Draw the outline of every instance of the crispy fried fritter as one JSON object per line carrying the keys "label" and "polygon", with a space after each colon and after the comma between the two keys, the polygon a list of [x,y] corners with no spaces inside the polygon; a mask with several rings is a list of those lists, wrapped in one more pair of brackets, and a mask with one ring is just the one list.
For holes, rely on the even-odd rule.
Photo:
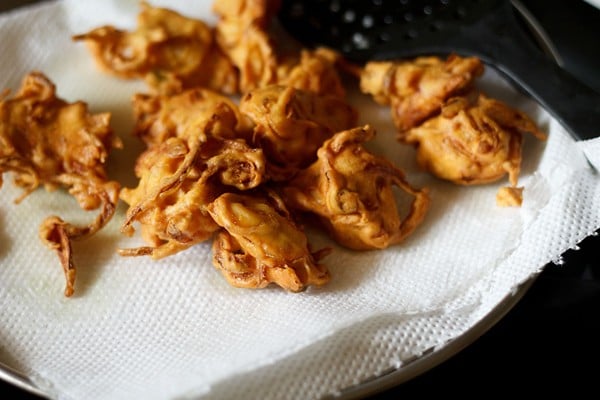
{"label": "crispy fried fritter", "polygon": [[141,155],[136,166],[136,171],[140,176],[139,185],[133,189],[123,188],[121,198],[130,205],[122,231],[129,235],[133,234],[133,221],[140,222],[142,235],[149,246],[132,249],[126,249],[119,251],[123,256],[150,255],[156,259],[170,255],[210,238],[218,228],[206,211],[206,206],[225,191],[234,189],[245,190],[253,188],[262,183],[264,172],[264,158],[260,149],[250,149],[243,140],[219,140],[209,138],[196,149],[188,148],[186,142],[178,138],[170,138],[164,143],[149,149]]}
{"label": "crispy fried fritter", "polygon": [[40,236],[46,245],[57,251],[66,277],[65,296],[71,296],[74,290],[75,270],[72,259],[71,241],[88,237],[103,227],[113,217],[120,187],[117,182],[109,181],[105,169],[105,163],[111,148],[121,146],[121,142],[114,136],[109,124],[110,113],[90,114],[84,101],[69,103],[56,96],[56,86],[40,72],[32,72],[24,78],[20,89],[10,100],[6,95],[0,98],[0,174],[11,171],[15,174],[15,184],[25,189],[23,195],[16,203],[43,184],[48,191],[64,186],[84,210],[100,209],[98,217],[86,227],[75,226],[55,216],[47,218],[40,228]]}
{"label": "crispy fried fritter", "polygon": [[187,89],[198,87],[203,87],[228,95],[233,95],[239,93],[239,74],[237,69],[232,63],[215,41],[211,46],[201,63],[196,70],[185,75],[169,70],[166,72],[162,69],[154,69],[144,77],[147,84],[158,93],[169,94],[175,94]]}
{"label": "crispy fried fritter", "polygon": [[275,53],[274,46],[267,30],[269,22],[279,6],[279,0],[221,0],[213,3],[213,10],[219,17],[215,30],[216,40],[220,47],[238,69],[240,76],[239,89],[242,94],[256,88],[272,84],[276,82],[277,57]]}
{"label": "crispy fried fritter", "polygon": [[420,126],[409,130],[406,135],[406,142],[417,145],[417,161],[424,168],[440,178],[464,185],[480,184],[495,181],[508,174],[511,185],[515,188],[520,171],[523,133],[530,133],[542,141],[546,137],[527,115],[497,100],[491,99],[482,94],[470,97],[461,97],[450,99],[443,107],[440,115],[427,121]]}
{"label": "crispy fried fritter", "polygon": [[295,224],[281,199],[274,192],[264,196],[228,193],[222,195],[209,205],[208,210],[213,218],[224,230],[219,233],[213,243],[213,263],[223,274],[230,284],[237,287],[254,288],[261,288],[274,283],[289,291],[298,292],[310,285],[323,285],[329,281],[330,276],[325,266],[318,264],[319,259],[323,257],[326,250],[314,254],[309,251],[307,238],[303,231]]}
{"label": "crispy fried fritter", "polygon": [[343,99],[336,96],[320,96],[314,93],[297,89],[288,86],[273,85],[251,91],[242,98],[240,105],[240,110],[249,116],[256,125],[254,129],[253,144],[263,149],[269,163],[270,173],[274,180],[280,180],[287,179],[300,169],[306,167],[316,159],[316,151],[326,139],[330,138],[334,133],[355,126],[357,119],[357,111]]}
{"label": "crispy fried fritter", "polygon": [[[422,221],[429,205],[428,189],[417,190],[412,188],[406,181],[403,172],[388,161],[374,155],[364,148],[363,143],[373,138],[376,132],[369,125],[340,132],[325,142],[318,152],[318,160],[300,173],[284,187],[284,198],[289,207],[317,214],[338,243],[355,250],[382,249],[400,242],[413,231]],[[404,218],[401,217],[393,189],[394,185],[414,197],[409,210]]]}
{"label": "crispy fried fritter", "polygon": [[346,92],[340,76],[336,67],[336,62],[341,58],[340,54],[326,48],[318,48],[314,50],[303,49],[300,53],[299,60],[294,57],[286,60],[278,65],[277,74],[277,83],[286,86],[291,86],[295,88],[316,93],[320,95],[332,95],[340,97],[344,97]]}
{"label": "crispy fried fritter", "polygon": [[420,124],[428,118],[438,113],[444,101],[470,89],[475,79],[483,73],[484,67],[479,58],[473,57],[460,57],[456,55],[451,55],[445,60],[435,57],[421,57],[408,61],[371,61],[366,64],[360,78],[360,87],[363,92],[371,95],[378,103],[391,105],[393,119],[402,140],[404,131]]}
{"label": "crispy fried fritter", "polygon": [[137,134],[150,146],[138,159],[135,171],[140,180],[136,189],[122,189],[121,198],[130,205],[122,230],[126,234],[132,235],[134,220],[140,223],[143,237],[150,246],[121,250],[121,255],[150,255],[154,258],[161,258],[187,248],[194,244],[208,239],[218,227],[207,213],[205,207],[226,190],[246,190],[256,187],[265,180],[265,161],[262,150],[250,148],[243,138],[238,138],[238,129],[246,129],[238,118],[243,118],[233,103],[220,96],[205,90],[194,89],[175,96],[136,97]]}
{"label": "crispy fried fritter", "polygon": [[272,19],[280,8],[281,0],[220,0],[213,2],[212,9],[220,18],[227,19],[236,19],[239,23],[245,27],[253,25],[263,30],[267,30]]}
{"label": "crispy fried fritter", "polygon": [[252,121],[240,112],[237,105],[229,98],[207,89],[194,88],[175,95],[156,95],[136,94],[133,98],[133,108],[136,124],[134,130],[134,134],[142,139],[149,146],[158,145],[165,142],[168,138],[177,137],[184,139],[198,135],[198,129],[209,129],[206,133],[210,136],[223,139],[250,138],[253,127]]}
{"label": "crispy fried fritter", "polygon": [[153,87],[167,93],[172,93],[191,87],[202,86],[228,93],[235,93],[237,89],[237,73],[229,61],[215,44],[212,29],[202,21],[186,17],[170,9],[156,7],[152,7],[145,2],[141,2],[142,9],[137,19],[137,28],[133,31],[124,31],[109,25],[96,28],[87,33],[73,36],[74,41],[86,41],[100,68],[121,78],[143,78]]}

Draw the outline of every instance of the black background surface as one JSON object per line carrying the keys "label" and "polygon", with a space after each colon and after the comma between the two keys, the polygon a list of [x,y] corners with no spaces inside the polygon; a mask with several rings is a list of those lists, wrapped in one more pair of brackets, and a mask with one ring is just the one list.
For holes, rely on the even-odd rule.
{"label": "black background surface", "polygon": [[[576,397],[581,393],[597,394],[600,376],[598,362],[600,355],[600,236],[592,236],[582,242],[578,251],[569,250],[564,256],[564,265],[549,264],[535,281],[519,303],[501,320],[472,344],[442,364],[403,384],[373,395],[369,399],[391,399],[433,395],[473,397],[484,398],[499,395],[519,396],[525,392],[546,395],[567,392]],[[582,0],[524,0],[522,1],[543,26],[564,60],[564,67],[600,93],[600,11]],[[39,398],[0,380],[0,392],[3,398],[35,400]],[[0,12],[20,4],[27,4],[35,1],[1,1]]]}

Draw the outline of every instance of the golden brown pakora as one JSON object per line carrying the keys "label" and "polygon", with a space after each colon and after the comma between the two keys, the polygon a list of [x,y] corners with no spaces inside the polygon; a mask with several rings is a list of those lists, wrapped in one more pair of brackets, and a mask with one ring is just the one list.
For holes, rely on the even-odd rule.
{"label": "golden brown pakora", "polygon": [[342,98],[335,96],[320,96],[312,92],[296,89],[289,86],[272,85],[262,88],[256,89],[244,95],[240,103],[240,110],[251,118],[255,125],[253,135],[252,144],[263,149],[269,163],[269,170],[271,178],[277,181],[288,179],[300,169],[306,167],[316,159],[316,152],[323,142],[337,132],[355,126],[358,116],[357,111]]}
{"label": "golden brown pakora", "polygon": [[238,88],[237,71],[223,52],[216,44],[212,28],[202,21],[184,16],[170,9],[150,6],[147,2],[141,2],[142,9],[137,18],[137,28],[132,31],[125,31],[109,25],[98,27],[86,33],[73,36],[74,41],[85,41],[101,69],[122,78],[144,78],[150,86],[164,93],[173,93],[196,86],[203,86],[229,94],[237,93]]}
{"label": "golden brown pakora", "polygon": [[173,96],[135,96],[137,122],[135,131],[150,147],[138,157],[134,173],[141,179],[135,189],[123,188],[121,198],[130,205],[121,231],[129,235],[133,235],[133,223],[137,221],[141,226],[142,236],[150,246],[120,250],[121,255],[150,255],[154,258],[160,258],[180,251],[209,238],[218,228],[206,211],[206,206],[222,193],[229,190],[247,190],[258,186],[266,179],[264,154],[261,149],[251,148],[238,132],[245,129],[244,118],[232,102],[208,90],[192,89]]}
{"label": "golden brown pakora", "polygon": [[360,77],[360,90],[371,95],[379,103],[391,106],[392,117],[399,134],[399,139],[403,140],[405,131],[420,124],[428,118],[438,113],[442,105],[447,99],[468,91],[472,88],[474,80],[483,73],[484,66],[478,57],[462,57],[455,55],[450,55],[447,59],[431,56],[404,61],[373,61],[366,63]]}
{"label": "golden brown pakora", "polygon": [[[542,141],[546,136],[526,114],[510,107],[504,103],[481,94],[477,94],[470,97],[454,97],[444,104],[440,115],[428,120],[421,125],[408,131],[405,140],[417,146],[417,160],[420,166],[429,171],[438,177],[458,184],[469,185],[493,182],[508,174],[511,186],[516,187],[520,171],[523,135],[528,132]],[[511,191],[511,196],[517,196],[517,202],[511,204],[520,204],[520,192]]]}
{"label": "golden brown pakora", "polygon": [[[520,206],[524,188],[516,186],[520,171],[523,134],[529,132],[539,139],[546,137],[527,115],[476,92],[473,85],[485,68],[478,57],[424,57],[401,61],[372,61],[363,66],[352,64],[336,52],[326,48],[279,47],[272,22],[281,0],[223,0],[212,3],[218,19],[215,26],[142,1],[136,29],[127,31],[106,25],[72,37],[87,44],[101,69],[123,79],[145,79],[154,93],[133,95],[134,134],[147,145],[134,166],[139,185],[124,189],[106,177],[105,164],[110,150],[122,146],[109,127],[110,114],[90,114],[84,102],[69,103],[57,97],[54,84],[39,71],[28,75],[13,99],[0,93],[0,188],[4,172],[11,172],[23,192],[17,203],[42,184],[48,190],[65,187],[85,211],[100,209],[94,221],[86,226],[76,226],[56,216],[47,217],[38,230],[44,243],[57,252],[66,278],[65,296],[73,294],[76,273],[72,255],[72,242],[94,234],[113,217],[119,197],[129,205],[121,229],[125,235],[133,235],[137,224],[146,245],[118,250],[122,256],[166,257],[212,238],[213,264],[233,287],[263,288],[273,283],[293,293],[329,282],[331,273],[320,262],[332,249],[312,251],[300,223],[307,214],[317,218],[339,244],[354,250],[384,249],[405,240],[423,221],[430,205],[429,190],[411,187],[402,171],[390,161],[368,151],[364,144],[376,135],[371,125],[358,126],[358,111],[344,99],[347,90],[338,72],[343,71],[360,78],[360,89],[381,104],[390,106],[399,141],[416,146],[418,164],[442,179],[465,185],[493,182],[508,174],[511,186],[500,188],[496,196],[499,206]],[[239,105],[229,96],[240,94]]]}
{"label": "golden brown pakora", "polygon": [[217,235],[213,243],[213,264],[220,270],[231,285],[246,288],[262,288],[272,283],[292,292],[302,291],[309,285],[321,286],[331,280],[328,270],[317,262],[329,251],[326,249],[312,254],[309,250],[307,237],[292,219],[280,197],[273,192],[268,192],[264,195],[225,193],[209,205],[208,211],[219,226],[223,228]]}
{"label": "golden brown pakora", "polygon": [[133,224],[136,220],[141,226],[142,236],[149,246],[132,249],[124,249],[119,252],[126,256],[149,255],[156,259],[170,255],[210,238],[218,228],[206,211],[206,206],[222,193],[232,189],[246,190],[256,187],[262,182],[264,174],[264,158],[260,149],[250,149],[243,140],[218,140],[210,138],[200,144],[198,150],[189,149],[185,141],[178,138],[171,138],[161,145],[150,148],[141,155],[136,165],[136,172],[140,177],[140,182],[135,189],[123,188],[121,198],[130,205],[122,230],[126,234],[133,235]]}
{"label": "golden brown pakora", "polygon": [[[402,171],[387,160],[372,154],[362,144],[372,139],[376,132],[368,125],[336,133],[333,137],[325,142],[318,151],[318,160],[301,172],[284,187],[283,192],[286,203],[291,208],[316,214],[338,243],[349,248],[358,250],[383,249],[400,242],[411,233],[422,222],[429,205],[428,189],[416,190],[408,184]],[[400,214],[398,203],[393,190],[394,185],[413,197],[409,210],[403,218]]]}
{"label": "golden brown pakora", "polygon": [[199,130],[207,130],[203,133],[216,138],[227,139],[243,138],[249,140],[251,136],[253,125],[252,121],[240,112],[238,107],[230,98],[207,89],[199,88],[192,88],[177,94],[169,95],[159,94],[161,95],[135,94],[132,101],[135,123],[134,134],[142,140],[148,146],[158,145],[165,142],[168,138],[177,137],[184,139],[197,136]]}
{"label": "golden brown pakora", "polygon": [[114,214],[120,188],[117,182],[108,180],[105,166],[109,151],[122,146],[120,140],[114,136],[110,124],[110,113],[92,114],[88,111],[87,104],[81,101],[70,103],[56,96],[56,86],[42,73],[33,71],[25,77],[18,92],[10,99],[7,93],[0,97],[0,177],[5,172],[13,172],[15,184],[24,189],[24,193],[16,202],[20,201],[42,184],[49,191],[61,187],[66,188],[84,210],[100,209],[96,219],[87,226],[75,226],[56,216],[48,217],[40,226],[40,237],[46,245],[57,252],[64,271],[66,281],[65,296],[73,295],[76,271],[72,258],[71,242],[88,237],[106,225]]}
{"label": "golden brown pakora", "polygon": [[277,83],[286,86],[291,86],[297,89],[313,92],[319,95],[332,95],[344,98],[346,91],[336,65],[341,58],[340,54],[329,49],[325,48],[318,48],[314,50],[302,49],[298,57],[290,56],[283,61],[280,61],[277,70]]}
{"label": "golden brown pakora", "polygon": [[268,32],[268,26],[279,5],[279,0],[222,0],[213,2],[213,11],[220,17],[215,28],[215,39],[219,46],[232,62],[239,72],[239,87],[241,94],[257,88],[276,83],[277,56],[274,48],[274,44]]}

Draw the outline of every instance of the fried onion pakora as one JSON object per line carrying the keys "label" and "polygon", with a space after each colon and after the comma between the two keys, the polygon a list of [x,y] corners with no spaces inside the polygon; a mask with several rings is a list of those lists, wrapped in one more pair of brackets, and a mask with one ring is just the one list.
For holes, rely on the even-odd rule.
{"label": "fried onion pakora", "polygon": [[140,138],[149,147],[163,143],[169,138],[174,137],[185,139],[197,135],[197,131],[207,126],[207,120],[212,119],[209,134],[214,137],[224,139],[232,139],[239,138],[250,139],[253,127],[252,121],[240,112],[238,106],[229,98],[207,89],[193,88],[174,95],[157,95],[135,94],[132,101],[135,121],[134,134]]}
{"label": "fried onion pakora", "polygon": [[171,138],[164,143],[148,150],[141,155],[136,166],[136,172],[141,175],[139,185],[134,189],[123,188],[121,198],[130,205],[122,230],[126,234],[133,235],[133,221],[140,222],[142,237],[150,246],[120,250],[120,254],[127,256],[150,255],[156,259],[170,255],[185,249],[195,244],[209,239],[218,228],[206,211],[206,206],[222,193],[233,188],[244,190],[258,186],[263,175],[264,159],[259,149],[251,149],[242,140],[225,140],[207,139],[194,154],[180,138]]}
{"label": "fried onion pakora", "polygon": [[56,96],[56,86],[42,73],[33,71],[24,78],[20,89],[11,99],[6,92],[0,99],[0,185],[2,173],[10,171],[15,174],[15,184],[24,189],[24,193],[16,202],[20,201],[42,184],[49,191],[62,187],[67,188],[83,210],[101,209],[95,220],[86,226],[75,226],[56,216],[49,216],[40,226],[40,237],[46,245],[57,252],[66,278],[65,296],[71,296],[74,291],[76,272],[72,257],[71,241],[87,238],[102,228],[114,214],[120,188],[119,183],[108,180],[105,165],[110,149],[122,147],[120,140],[113,136],[108,113],[90,114],[86,103],[80,101],[69,103]]}
{"label": "fried onion pakora", "polygon": [[277,42],[271,32],[271,20],[279,8],[280,0],[226,0],[213,2],[213,9],[220,18],[216,26],[216,40],[240,72],[240,90],[242,94],[255,89],[275,84],[285,85],[321,94],[336,95],[342,97],[346,94],[335,64],[343,58],[338,53],[326,48],[318,48],[314,50],[296,49],[282,57],[282,50],[288,53],[289,49],[278,48]]}
{"label": "fried onion pakora", "polygon": [[327,254],[328,248],[314,253],[309,252],[307,236],[294,222],[281,198],[272,191],[264,195],[225,193],[208,206],[208,210],[217,224],[224,228],[217,235],[213,243],[213,263],[222,273],[232,286],[248,288],[263,288],[272,282],[291,292],[303,291],[309,285],[322,286],[330,280],[330,275],[325,266],[318,264],[319,260]]}
{"label": "fried onion pakora", "polygon": [[212,29],[202,21],[186,17],[170,9],[154,7],[145,2],[141,2],[142,9],[137,18],[137,28],[133,31],[124,31],[109,25],[98,27],[86,33],[73,36],[73,40],[86,42],[97,63],[101,69],[122,78],[142,78],[152,87],[163,93],[173,93],[196,86],[203,86],[229,94],[237,93],[238,87],[237,71],[215,42]]}
{"label": "fried onion pakora", "polygon": [[[491,99],[481,93],[474,96],[453,98],[443,105],[441,114],[408,131],[406,135],[406,142],[415,144],[417,148],[417,162],[424,168],[438,177],[458,184],[469,185],[493,182],[508,174],[511,185],[516,187],[520,171],[523,134],[530,133],[540,140],[544,140],[546,136],[527,115],[497,100]],[[509,197],[517,196],[516,201],[507,202],[499,201],[500,204],[520,204],[520,192],[512,190]],[[503,198],[507,198],[508,193],[504,193]]]}
{"label": "fried onion pakora", "polygon": [[263,150],[249,147],[244,138],[236,138],[238,130],[245,125],[237,119],[241,117],[234,104],[209,91],[196,89],[169,98],[164,96],[144,97],[138,110],[146,110],[136,114],[139,118],[136,133],[149,144],[149,148],[141,154],[136,163],[135,173],[141,179],[135,189],[123,188],[121,198],[130,205],[122,230],[125,234],[133,235],[133,222],[140,222],[143,239],[151,246],[130,249],[121,249],[120,253],[127,256],[150,255],[154,258],[161,258],[187,248],[196,243],[209,239],[218,228],[206,211],[206,206],[222,193],[231,189],[246,190],[259,186],[266,178]]}
{"label": "fried onion pakora", "polygon": [[215,30],[215,35],[218,45],[229,58],[239,71],[239,87],[241,94],[256,88],[276,83],[277,58],[272,40],[268,32],[268,26],[273,16],[279,7],[279,0],[221,0],[213,2],[213,10],[219,17]]}
{"label": "fried onion pakora", "polygon": [[318,48],[314,50],[301,49],[299,57],[289,57],[284,61],[280,62],[277,69],[277,83],[281,85],[291,86],[297,89],[313,92],[319,95],[332,95],[344,98],[346,91],[337,69],[336,64],[341,58],[340,54],[326,48]]}
{"label": "fried onion pakora", "polygon": [[255,125],[252,142],[256,146],[262,148],[268,160],[270,177],[277,181],[288,179],[300,169],[306,167],[316,159],[316,152],[323,142],[337,132],[355,126],[358,116],[357,111],[343,99],[336,96],[320,96],[312,92],[296,89],[290,86],[273,85],[251,91],[244,96],[240,103],[240,110],[251,118]]}
{"label": "fried onion pakora", "polygon": [[421,57],[407,61],[371,61],[366,64],[360,76],[360,87],[361,91],[372,96],[378,103],[391,106],[392,116],[395,125],[399,132],[399,139],[403,140],[405,131],[420,124],[428,118],[438,113],[445,100],[470,90],[475,79],[483,73],[484,67],[479,58],[473,57],[464,58],[456,55],[451,55],[445,60],[435,57]]}
{"label": "fried onion pakora", "polygon": [[[400,242],[411,233],[422,221],[429,206],[428,189],[417,190],[411,187],[405,179],[403,172],[388,161],[369,152],[362,144],[374,138],[375,130],[367,125],[337,133],[318,150],[318,160],[309,167],[302,171],[283,188],[285,202],[291,208],[316,214],[338,243],[349,248],[358,250],[383,249]],[[396,198],[393,191],[394,185],[413,197],[410,209],[403,219],[400,215]]]}

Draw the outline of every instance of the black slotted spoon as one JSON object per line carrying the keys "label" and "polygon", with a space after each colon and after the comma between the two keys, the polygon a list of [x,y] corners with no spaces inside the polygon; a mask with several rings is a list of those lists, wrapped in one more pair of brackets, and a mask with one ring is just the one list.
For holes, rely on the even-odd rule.
{"label": "black slotted spoon", "polygon": [[283,0],[278,16],[283,27],[295,38],[308,47],[323,45],[339,50],[347,59],[357,62],[372,60],[399,59],[414,57],[420,55],[441,55],[455,53],[466,56],[476,56],[505,75],[546,109],[577,140],[591,139],[600,136],[600,94],[579,81],[543,53],[531,40],[529,35],[515,17],[512,3],[523,7],[518,1],[490,0],[439,0],[435,1],[399,0]]}

